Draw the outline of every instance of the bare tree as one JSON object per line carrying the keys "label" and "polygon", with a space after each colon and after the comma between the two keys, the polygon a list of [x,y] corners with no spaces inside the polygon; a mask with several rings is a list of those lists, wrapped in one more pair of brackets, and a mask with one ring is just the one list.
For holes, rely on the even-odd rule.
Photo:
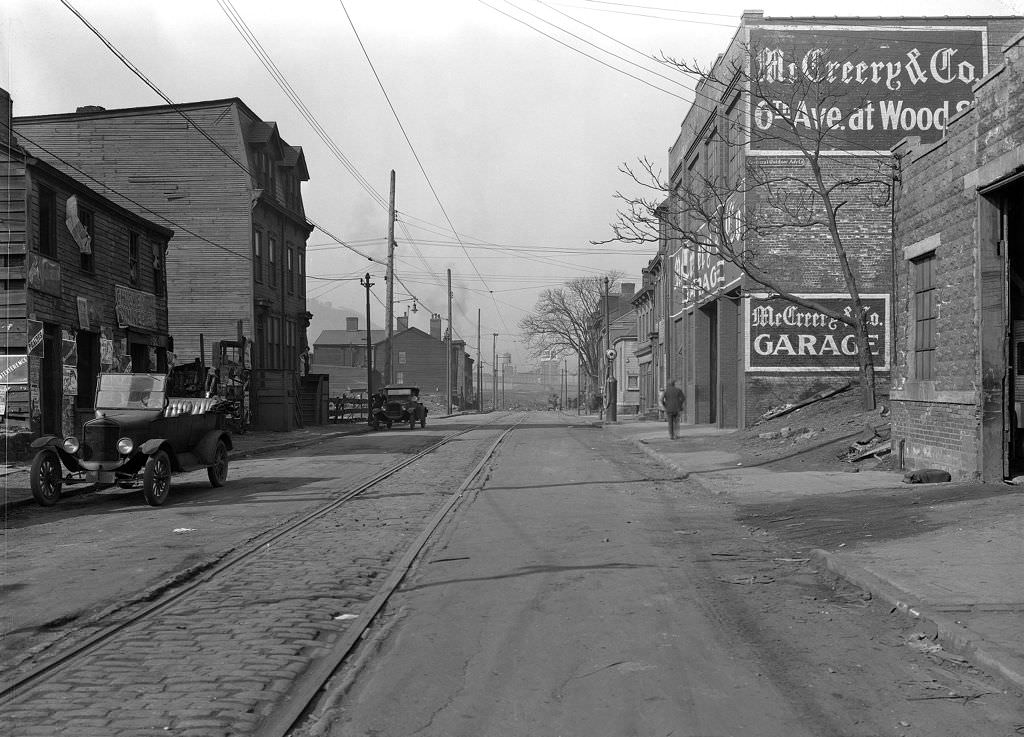
{"label": "bare tree", "polygon": [[[725,165],[712,171],[688,171],[677,183],[666,181],[653,163],[643,158],[634,166],[625,164],[619,168],[644,193],[636,195],[615,194],[624,204],[612,225],[614,237],[603,242],[653,243],[666,236],[694,251],[735,264],[750,280],[785,299],[849,326],[854,333],[865,408],[875,407],[875,378],[872,350],[858,278],[858,256],[877,251],[877,241],[865,240],[843,216],[844,208],[859,208],[861,226],[866,218],[878,224],[880,235],[888,225],[892,170],[888,157],[855,155],[846,149],[855,115],[841,112],[851,99],[825,71],[833,61],[824,53],[815,59],[823,73],[794,74],[785,66],[777,49],[742,47],[743,52],[709,67],[664,56],[659,60],[701,80],[696,104],[715,106],[725,124],[722,144],[728,161],[747,144],[789,153],[789,162],[777,156],[746,156],[730,175]],[[796,294],[801,288],[778,249],[781,235],[808,243],[828,244],[843,284],[851,298],[852,310],[841,310],[831,304]],[[729,116],[730,101],[741,112],[748,101],[753,112],[750,125],[740,112]]]}
{"label": "bare tree", "polygon": [[[599,385],[598,376],[602,348],[604,315],[602,310],[605,276],[574,278],[558,288],[543,290],[531,313],[518,323],[534,356],[576,354],[588,397],[593,395]],[[610,281],[618,277],[609,274]]]}

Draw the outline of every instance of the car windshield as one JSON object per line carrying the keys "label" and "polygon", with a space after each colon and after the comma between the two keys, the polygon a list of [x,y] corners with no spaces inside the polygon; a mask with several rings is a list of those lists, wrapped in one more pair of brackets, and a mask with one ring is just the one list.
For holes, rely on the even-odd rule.
{"label": "car windshield", "polygon": [[150,374],[102,374],[98,377],[95,409],[161,409],[164,401],[166,376]]}

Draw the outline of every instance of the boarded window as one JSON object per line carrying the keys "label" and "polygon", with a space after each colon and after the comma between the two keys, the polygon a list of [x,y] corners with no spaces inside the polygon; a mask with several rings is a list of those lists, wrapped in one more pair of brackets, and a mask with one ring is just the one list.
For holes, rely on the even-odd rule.
{"label": "boarded window", "polygon": [[912,261],[914,296],[914,378],[921,380],[928,380],[934,378],[934,363],[937,309],[937,300],[935,286],[935,276],[936,256],[933,252]]}

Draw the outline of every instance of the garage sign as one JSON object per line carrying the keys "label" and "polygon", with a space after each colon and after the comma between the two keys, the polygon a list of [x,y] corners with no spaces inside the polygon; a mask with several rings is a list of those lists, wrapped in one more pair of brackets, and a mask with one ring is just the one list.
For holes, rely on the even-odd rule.
{"label": "garage sign", "polygon": [[[858,370],[857,345],[852,327],[822,313],[793,303],[777,295],[753,294],[744,299],[744,316],[745,368],[749,371],[776,372],[854,372]],[[889,296],[885,294],[861,295],[867,332],[875,369],[882,371],[889,370],[890,325],[889,316]],[[853,314],[852,298],[842,294],[797,294],[796,296],[820,303],[824,307],[849,315]]]}

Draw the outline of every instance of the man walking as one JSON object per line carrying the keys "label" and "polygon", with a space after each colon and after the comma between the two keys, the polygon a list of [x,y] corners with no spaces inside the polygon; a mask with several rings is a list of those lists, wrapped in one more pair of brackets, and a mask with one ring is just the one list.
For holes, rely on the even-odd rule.
{"label": "man walking", "polygon": [[673,379],[668,381],[668,386],[665,390],[662,397],[662,405],[665,410],[667,415],[670,439],[675,439],[676,435],[676,429],[679,415],[683,408],[685,401],[685,395],[683,391],[676,386],[676,381]]}

